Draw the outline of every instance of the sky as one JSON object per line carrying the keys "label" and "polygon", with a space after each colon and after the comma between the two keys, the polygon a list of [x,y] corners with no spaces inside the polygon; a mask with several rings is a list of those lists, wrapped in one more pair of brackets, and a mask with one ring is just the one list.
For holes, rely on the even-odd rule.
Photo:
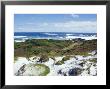
{"label": "sky", "polygon": [[15,14],[14,17],[14,32],[68,32],[83,33],[96,33],[97,31],[97,15],[95,14]]}

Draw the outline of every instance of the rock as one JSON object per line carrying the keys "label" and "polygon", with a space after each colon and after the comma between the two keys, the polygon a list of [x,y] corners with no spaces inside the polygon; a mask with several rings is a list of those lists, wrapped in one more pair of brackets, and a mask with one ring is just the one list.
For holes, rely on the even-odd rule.
{"label": "rock", "polygon": [[23,66],[21,66],[17,73],[15,75],[17,76],[22,75],[25,71],[25,69],[24,69],[26,65],[25,63]]}
{"label": "rock", "polygon": [[63,73],[64,76],[67,76],[66,73]]}
{"label": "rock", "polygon": [[70,69],[68,73],[70,77],[71,76],[76,76],[80,74],[81,74],[82,69],[78,68],[73,68],[75,69]]}
{"label": "rock", "polygon": [[62,69],[58,70],[58,72],[57,73],[62,76],[76,76],[80,74],[81,74],[82,70],[83,69],[77,68],[71,68],[73,69],[67,68],[69,69],[65,68],[67,69]]}
{"label": "rock", "polygon": [[83,62],[79,64],[82,68],[84,64],[84,63]]}
{"label": "rock", "polygon": [[57,73],[59,74],[62,74],[62,71],[60,70],[59,69]]}
{"label": "rock", "polygon": [[47,65],[41,64],[33,64],[29,63],[31,64],[24,65],[20,68],[16,74],[18,76],[43,76],[47,75],[50,71],[49,67],[45,66]]}
{"label": "rock", "polygon": [[41,55],[41,58],[40,56],[39,62],[42,62],[40,63],[48,61],[49,59],[47,55]]}
{"label": "rock", "polygon": [[75,56],[73,57],[77,60],[79,59]]}

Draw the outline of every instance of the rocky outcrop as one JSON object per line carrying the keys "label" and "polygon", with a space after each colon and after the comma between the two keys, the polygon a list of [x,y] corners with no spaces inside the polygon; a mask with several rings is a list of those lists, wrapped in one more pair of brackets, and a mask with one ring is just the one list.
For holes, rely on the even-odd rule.
{"label": "rocky outcrop", "polygon": [[16,76],[45,76],[46,75],[50,72],[49,68],[45,65],[41,64],[26,64],[28,65],[23,65],[18,71],[16,74]]}

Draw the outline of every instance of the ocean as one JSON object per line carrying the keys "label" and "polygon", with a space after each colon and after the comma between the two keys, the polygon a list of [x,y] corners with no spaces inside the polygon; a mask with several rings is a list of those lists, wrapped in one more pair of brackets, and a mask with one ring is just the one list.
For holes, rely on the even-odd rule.
{"label": "ocean", "polygon": [[14,32],[14,40],[17,42],[22,42],[26,40],[27,39],[47,39],[62,40],[69,40],[79,38],[87,40],[96,39],[97,39],[97,33],[80,33],[66,32]]}

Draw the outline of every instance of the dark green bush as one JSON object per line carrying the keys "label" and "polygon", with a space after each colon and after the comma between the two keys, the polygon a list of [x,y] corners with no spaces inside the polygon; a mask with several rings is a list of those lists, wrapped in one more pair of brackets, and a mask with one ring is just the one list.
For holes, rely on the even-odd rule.
{"label": "dark green bush", "polygon": [[57,63],[54,64],[56,65],[60,65],[64,64],[64,61],[60,60],[62,61],[58,61]]}
{"label": "dark green bush", "polygon": [[63,57],[62,61],[66,61],[70,59],[70,56],[67,56]]}
{"label": "dark green bush", "polygon": [[41,62],[45,62],[49,60],[49,58],[46,54],[42,54],[40,57],[39,61]]}

